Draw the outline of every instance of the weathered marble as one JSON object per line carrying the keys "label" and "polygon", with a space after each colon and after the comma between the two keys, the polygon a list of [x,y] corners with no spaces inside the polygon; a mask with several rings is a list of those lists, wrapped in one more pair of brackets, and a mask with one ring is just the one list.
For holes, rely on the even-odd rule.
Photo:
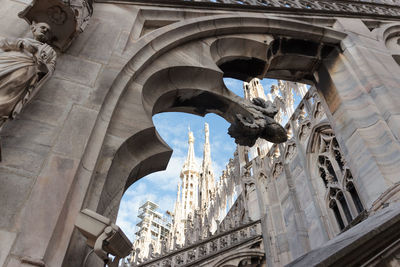
{"label": "weathered marble", "polygon": [[[21,117],[6,124],[1,134],[5,154],[0,173],[2,182],[0,211],[5,215],[0,221],[0,230],[11,234],[0,240],[1,264],[7,266],[80,266],[88,250],[72,226],[81,208],[89,208],[115,219],[124,190],[143,176],[166,167],[172,151],[155,130],[151,117],[158,112],[175,111],[203,115],[212,112],[233,121],[238,99],[223,84],[222,77],[246,79],[268,77],[313,83],[319,95],[319,107],[312,105],[311,96],[285,129],[296,146],[295,154],[283,144],[263,161],[264,183],[256,176],[257,186],[264,187],[267,195],[260,211],[263,239],[260,255],[269,254],[268,265],[280,266],[293,261],[295,257],[325,244],[341,231],[326,201],[326,188],[315,163],[317,159],[313,144],[318,142],[321,131],[330,125],[353,177],[353,182],[364,207],[373,213],[398,200],[397,189],[400,157],[399,136],[399,51],[397,46],[399,29],[397,12],[398,4],[355,2],[348,6],[317,1],[302,11],[298,8],[299,3],[278,1],[275,7],[247,5],[222,8],[223,3],[214,3],[196,8],[205,3],[182,1],[177,5],[128,4],[108,2],[94,4],[93,23],[76,36],[87,21],[79,19],[69,34],[61,36],[53,43],[66,52],[59,57],[55,74],[21,113]],[[3,1],[0,13],[0,37],[28,38],[28,27],[15,15],[26,6],[17,1]],[[202,94],[211,104],[225,99],[224,105],[211,106],[196,97]],[[283,168],[274,175],[268,172],[274,168],[273,163],[281,163]],[[241,168],[247,164],[243,154],[238,156]],[[101,266],[101,262],[92,259],[88,266]],[[87,13],[80,13],[78,7],[78,18],[85,18]],[[238,169],[235,178],[243,174],[243,169]],[[355,214],[354,205],[349,205],[350,213]],[[362,233],[357,226],[350,230]],[[334,246],[329,246],[330,253],[334,253]],[[63,8],[72,8],[60,2]],[[33,18],[28,21],[44,22]],[[70,50],[66,49],[73,38]],[[304,123],[308,116],[310,124]]]}

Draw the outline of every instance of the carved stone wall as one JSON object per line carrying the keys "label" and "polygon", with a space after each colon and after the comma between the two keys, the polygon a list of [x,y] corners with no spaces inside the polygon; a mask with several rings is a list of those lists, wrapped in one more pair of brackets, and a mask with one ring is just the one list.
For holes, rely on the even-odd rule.
{"label": "carved stone wall", "polygon": [[[268,230],[267,234],[270,244],[270,252],[271,259],[282,264],[286,264],[311,250],[319,248],[333,238],[353,227],[375,212],[375,205],[367,206],[374,201],[365,195],[364,188],[369,187],[361,177],[354,177],[348,163],[351,159],[340,147],[330,124],[328,116],[322,107],[324,103],[313,86],[302,100],[285,127],[288,133],[292,133],[287,142],[280,145],[273,145],[268,154],[254,159],[244,167],[254,172],[253,176],[257,181],[257,187],[261,188],[257,196],[262,200],[260,207],[264,209],[265,223]],[[394,194],[391,201],[398,201],[398,197]],[[387,195],[378,188],[368,190],[376,190]],[[389,189],[392,192],[397,190]]]}
{"label": "carved stone wall", "polygon": [[[172,151],[159,137],[150,118],[154,113],[165,111],[181,111],[202,115],[213,111],[229,120],[234,120],[225,109],[240,101],[223,86],[223,75],[246,80],[255,77],[279,77],[314,83],[324,99],[327,116],[352,173],[355,185],[366,208],[382,208],[396,196],[400,162],[399,129],[399,67],[395,59],[396,51],[385,46],[387,41],[398,36],[398,16],[391,16],[398,8],[392,7],[388,16],[375,10],[368,15],[353,13],[341,16],[339,12],[330,17],[317,12],[288,13],[276,8],[275,14],[259,12],[234,12],[230,9],[199,9],[172,5],[163,7],[109,2],[95,3],[93,17],[83,33],[76,38],[67,51],[59,56],[55,73],[15,120],[7,124],[1,133],[4,158],[0,165],[0,265],[9,267],[20,266],[81,266],[89,250],[80,234],[73,231],[75,218],[81,208],[90,208],[114,220],[123,191],[135,181],[147,174],[165,168]],[[268,266],[287,263],[330,238],[330,234],[323,231],[325,216],[311,190],[313,186],[301,178],[303,167],[308,165],[296,153],[306,154],[303,145],[312,133],[313,125],[304,120],[293,126],[292,133],[305,141],[290,143],[291,148],[286,151],[286,145],[278,147],[280,155],[290,155],[288,162],[275,160],[275,179],[264,188],[269,192],[269,214],[274,214],[261,223],[264,239],[277,245],[266,251]],[[16,16],[27,5],[18,1],[2,0],[0,12],[0,37],[29,37],[27,24]],[[104,266],[94,257],[89,257],[87,266]],[[275,43],[277,51],[268,46]],[[294,58],[300,65],[293,67]],[[313,114],[321,114],[319,107]]]}

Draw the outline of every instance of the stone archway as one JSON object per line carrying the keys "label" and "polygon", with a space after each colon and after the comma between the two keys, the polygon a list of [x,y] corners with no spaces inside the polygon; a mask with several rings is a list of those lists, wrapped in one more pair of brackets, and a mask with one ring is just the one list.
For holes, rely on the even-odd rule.
{"label": "stone archway", "polygon": [[[139,41],[135,49],[125,54],[131,58],[117,77],[102,107],[100,114],[102,120],[98,120],[95,127],[95,132],[106,132],[99,139],[102,144],[89,192],[83,206],[115,219],[122,194],[130,184],[147,174],[166,167],[172,150],[161,139],[155,129],[151,119],[153,114],[166,111],[181,111],[202,115],[211,112],[224,116],[227,120],[232,119],[231,112],[236,109],[238,98],[224,87],[222,80],[225,72],[231,77],[245,79],[253,76],[279,78],[298,81],[314,82],[324,97],[332,114],[346,114],[346,120],[361,119],[366,127],[373,125],[368,119],[351,116],[351,109],[346,105],[349,101],[343,95],[349,87],[342,84],[342,74],[337,72],[337,68],[353,68],[348,62],[351,55],[344,56],[338,46],[348,37],[342,32],[292,20],[269,16],[240,14],[238,15],[219,15],[194,19],[169,25],[151,33]],[[338,135],[343,134],[338,142],[342,142],[353,132],[339,124]],[[375,105],[371,112],[376,112],[378,121],[380,113],[370,96],[366,94],[367,101]],[[210,98],[223,104],[207,106],[204,101]],[[245,64],[255,66],[247,70],[239,69]],[[377,152],[373,151],[368,154],[372,159]],[[332,121],[338,121],[337,117],[331,116]],[[391,133],[386,125],[384,131]],[[398,145],[391,150],[397,151]],[[253,48],[249,52],[247,46]],[[363,87],[359,91],[364,92]]]}
{"label": "stone archway", "polygon": [[[242,17],[233,17],[224,15],[192,20],[192,24],[183,25],[175,24],[175,28],[154,32],[152,41],[148,41],[132,58],[125,67],[117,81],[132,75],[114,110],[107,133],[122,142],[111,161],[104,188],[96,208],[99,213],[115,218],[123,190],[140,177],[132,177],[131,170],[140,164],[139,155],[142,151],[130,148],[125,138],[130,138],[147,128],[154,128],[151,119],[152,114],[168,111],[178,111],[187,112],[203,116],[207,113],[212,112],[222,116],[230,122],[234,120],[234,114],[239,110],[246,113],[245,108],[238,105],[241,100],[224,86],[222,79],[226,71],[230,77],[245,79],[251,78],[255,75],[264,76],[270,72],[274,77],[283,76],[289,78],[289,72],[297,72],[291,78],[300,81],[310,81],[312,73],[322,56],[323,47],[331,48],[346,36],[339,32],[310,25],[297,22],[260,16]],[[154,134],[154,139],[149,139],[148,144],[157,144],[157,150],[153,150],[154,155],[168,154],[169,148]],[[165,157],[163,162],[154,160],[151,164],[156,169],[165,168],[169,158]],[[297,65],[298,69],[285,70],[294,58],[303,63]],[[276,34],[284,29],[286,38],[279,38],[274,41],[272,34]],[[240,69],[241,64],[256,65],[246,71]],[[301,44],[299,51],[287,49],[294,44]],[[310,38],[306,41],[295,41],[295,37]],[[304,46],[312,46],[311,50],[306,51]],[[129,114],[135,114],[135,118],[129,118]],[[130,161],[131,169],[123,167],[128,166]],[[176,35],[180,34],[180,40]],[[248,47],[252,48],[249,52]]]}

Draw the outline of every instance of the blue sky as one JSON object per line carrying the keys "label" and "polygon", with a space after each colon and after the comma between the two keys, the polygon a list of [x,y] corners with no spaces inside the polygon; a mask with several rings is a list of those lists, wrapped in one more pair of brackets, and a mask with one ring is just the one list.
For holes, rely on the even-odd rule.
{"label": "blue sky", "polygon": [[[166,170],[154,173],[143,178],[132,185],[125,193],[122,199],[117,220],[117,225],[121,227],[128,237],[133,241],[136,229],[135,225],[139,220],[137,217],[137,210],[146,200],[150,200],[160,205],[160,211],[168,210],[173,211],[173,207],[176,197],[179,174],[186,157],[188,145],[188,126],[193,131],[195,139],[195,153],[199,167],[200,166],[203,152],[204,136],[204,123],[207,122],[210,128],[210,135],[211,155],[213,162],[214,176],[218,179],[229,160],[233,155],[236,148],[234,141],[227,133],[229,125],[224,119],[214,114],[209,114],[204,117],[183,113],[162,113],[154,116],[153,121],[159,133],[174,151]],[[226,78],[224,81],[227,87],[236,94],[243,97],[243,82],[238,80]],[[267,93],[275,80],[265,79],[261,82]]]}

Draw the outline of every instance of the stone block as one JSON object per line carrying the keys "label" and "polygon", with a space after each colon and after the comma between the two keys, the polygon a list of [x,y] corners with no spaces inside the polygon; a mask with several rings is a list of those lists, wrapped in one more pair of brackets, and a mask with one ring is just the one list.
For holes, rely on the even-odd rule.
{"label": "stone block", "polygon": [[302,209],[303,209],[312,201],[311,196],[311,194],[307,185],[306,177],[304,173],[303,171],[300,175],[296,177],[295,175],[294,181],[299,204],[301,208]]}
{"label": "stone block", "polygon": [[357,34],[361,34],[363,35],[371,38],[373,34],[371,32],[364,23],[360,19],[348,18],[338,18],[335,24],[334,23],[334,28],[340,29],[345,31],[347,32],[351,32]]}
{"label": "stone block", "polygon": [[74,105],[71,110],[54,146],[53,151],[76,158],[80,158],[86,146],[97,117],[97,112],[93,110],[80,106]]}
{"label": "stone block", "polygon": [[308,237],[310,245],[310,248],[313,249],[317,248],[324,244],[324,243],[328,241],[327,234],[324,229],[321,229],[320,224],[315,220],[310,224],[308,226]]}
{"label": "stone block", "polygon": [[42,145],[31,142],[26,138],[18,138],[10,137],[2,139],[2,158],[1,165],[9,168],[13,168],[20,171],[25,171],[29,173],[29,175],[37,175],[42,167],[43,163],[46,158],[50,148],[49,146]]}
{"label": "stone block", "polygon": [[90,87],[80,85],[76,83],[53,77],[41,88],[41,89],[35,97],[35,99],[46,102],[59,105],[71,105],[71,103],[80,104],[84,103],[87,101],[89,93],[91,89]]}
{"label": "stone block", "polygon": [[12,232],[4,231],[5,230],[0,230],[0,266],[4,266],[5,261],[12,246],[16,237],[16,233]]}
{"label": "stone block", "polygon": [[55,137],[56,132],[56,128],[54,126],[41,122],[34,121],[26,119],[19,118],[7,122],[1,132],[2,139],[6,143],[8,138],[18,138],[38,144],[46,146],[51,146]]}
{"label": "stone block", "polygon": [[29,194],[33,181],[33,177],[26,177],[12,172],[4,168],[0,168],[0,204],[0,228],[10,229],[15,226],[15,221],[16,217],[19,213],[25,202]]}
{"label": "stone block", "polygon": [[286,226],[287,227],[293,224],[295,219],[294,217],[294,213],[295,211],[292,203],[290,198],[287,198],[286,200],[282,202],[282,209],[283,219]]}
{"label": "stone block", "polygon": [[53,77],[60,78],[79,83],[85,85],[90,86],[94,86],[95,82],[100,71],[102,65],[98,63],[93,62],[80,58],[65,54],[62,54],[57,61],[57,67]]}
{"label": "stone block", "polygon": [[[29,25],[23,20],[17,17],[16,13],[17,14],[26,7],[26,4],[20,3],[13,1],[2,1],[0,11],[0,36],[11,38],[19,38],[25,36],[31,36],[30,32]],[[12,27],[8,27],[5,25],[12,25]]]}
{"label": "stone block", "polygon": [[110,23],[115,23],[116,19],[114,18],[118,17],[118,24],[125,30],[131,30],[131,29],[140,9],[139,7],[132,5],[111,5],[107,3],[97,3],[94,7],[94,13],[93,18],[99,18],[104,21]]}
{"label": "stone block", "polygon": [[[107,63],[111,56],[112,52],[116,45],[119,35],[121,31],[121,24],[116,23],[102,22],[104,21],[94,19],[91,22],[92,25],[96,25],[92,32],[87,33],[91,35],[78,55],[81,57],[84,57],[94,61],[102,63]],[[92,49],[95,47],[97,49]]]}
{"label": "stone block", "polygon": [[37,121],[45,123],[51,125],[55,126],[59,126],[64,120],[67,114],[67,109],[59,105],[40,101],[38,100],[29,102],[23,110],[19,117],[22,119],[29,119],[33,121]]}
{"label": "stone block", "polygon": [[398,240],[400,213],[399,215],[400,207],[398,203],[384,209],[343,233],[326,242],[321,246],[316,248],[305,255],[292,261],[288,266],[294,266],[298,267],[303,266],[360,266],[369,263],[367,260],[376,257],[376,253],[382,252],[393,245],[394,241]]}
{"label": "stone block", "polygon": [[[4,266],[8,267],[21,267],[21,263],[19,259],[12,257],[11,257],[7,264],[7,265]],[[32,267],[31,265],[30,267]]]}
{"label": "stone block", "polygon": [[[49,158],[37,179],[23,212],[22,219],[18,223],[20,226],[21,231],[12,250],[13,254],[36,259],[43,259],[46,250],[54,229],[66,200],[78,166],[78,161],[73,159],[54,154],[51,154]],[[15,190],[9,190],[15,194]]]}
{"label": "stone block", "polygon": [[118,37],[121,31],[121,24],[113,22],[107,22],[97,18],[92,18],[89,25],[80,37],[74,43],[70,50],[69,48],[68,54],[85,58],[95,62],[104,63],[104,64],[108,62],[115,46],[117,42]]}
{"label": "stone block", "polygon": [[289,246],[288,239],[286,233],[282,233],[284,234],[277,234],[276,237],[276,242],[279,254],[284,252],[288,252],[289,250]]}
{"label": "stone block", "polygon": [[119,72],[119,71],[116,70],[108,67],[104,67],[106,68],[103,68],[97,80],[94,88],[90,91],[89,96],[87,102],[86,101],[88,107],[92,107],[98,109],[100,108],[104,101],[106,96]]}
{"label": "stone block", "polygon": [[283,173],[278,177],[276,178],[277,192],[278,195],[281,200],[286,197],[289,191],[289,189],[285,175]]}
{"label": "stone block", "polygon": [[279,205],[276,205],[271,208],[272,215],[271,213],[271,216],[274,224],[275,230],[275,232],[280,233],[285,231],[284,228],[282,219],[282,215],[281,210]]}
{"label": "stone block", "polygon": [[128,31],[121,31],[121,32],[117,40],[116,46],[115,47],[115,51],[116,53],[122,55],[124,51],[127,44],[130,40],[129,41],[130,36],[130,32]]}
{"label": "stone block", "polygon": [[269,182],[266,188],[267,190],[268,200],[271,205],[279,202],[279,199],[276,191],[275,186],[272,182]]}

